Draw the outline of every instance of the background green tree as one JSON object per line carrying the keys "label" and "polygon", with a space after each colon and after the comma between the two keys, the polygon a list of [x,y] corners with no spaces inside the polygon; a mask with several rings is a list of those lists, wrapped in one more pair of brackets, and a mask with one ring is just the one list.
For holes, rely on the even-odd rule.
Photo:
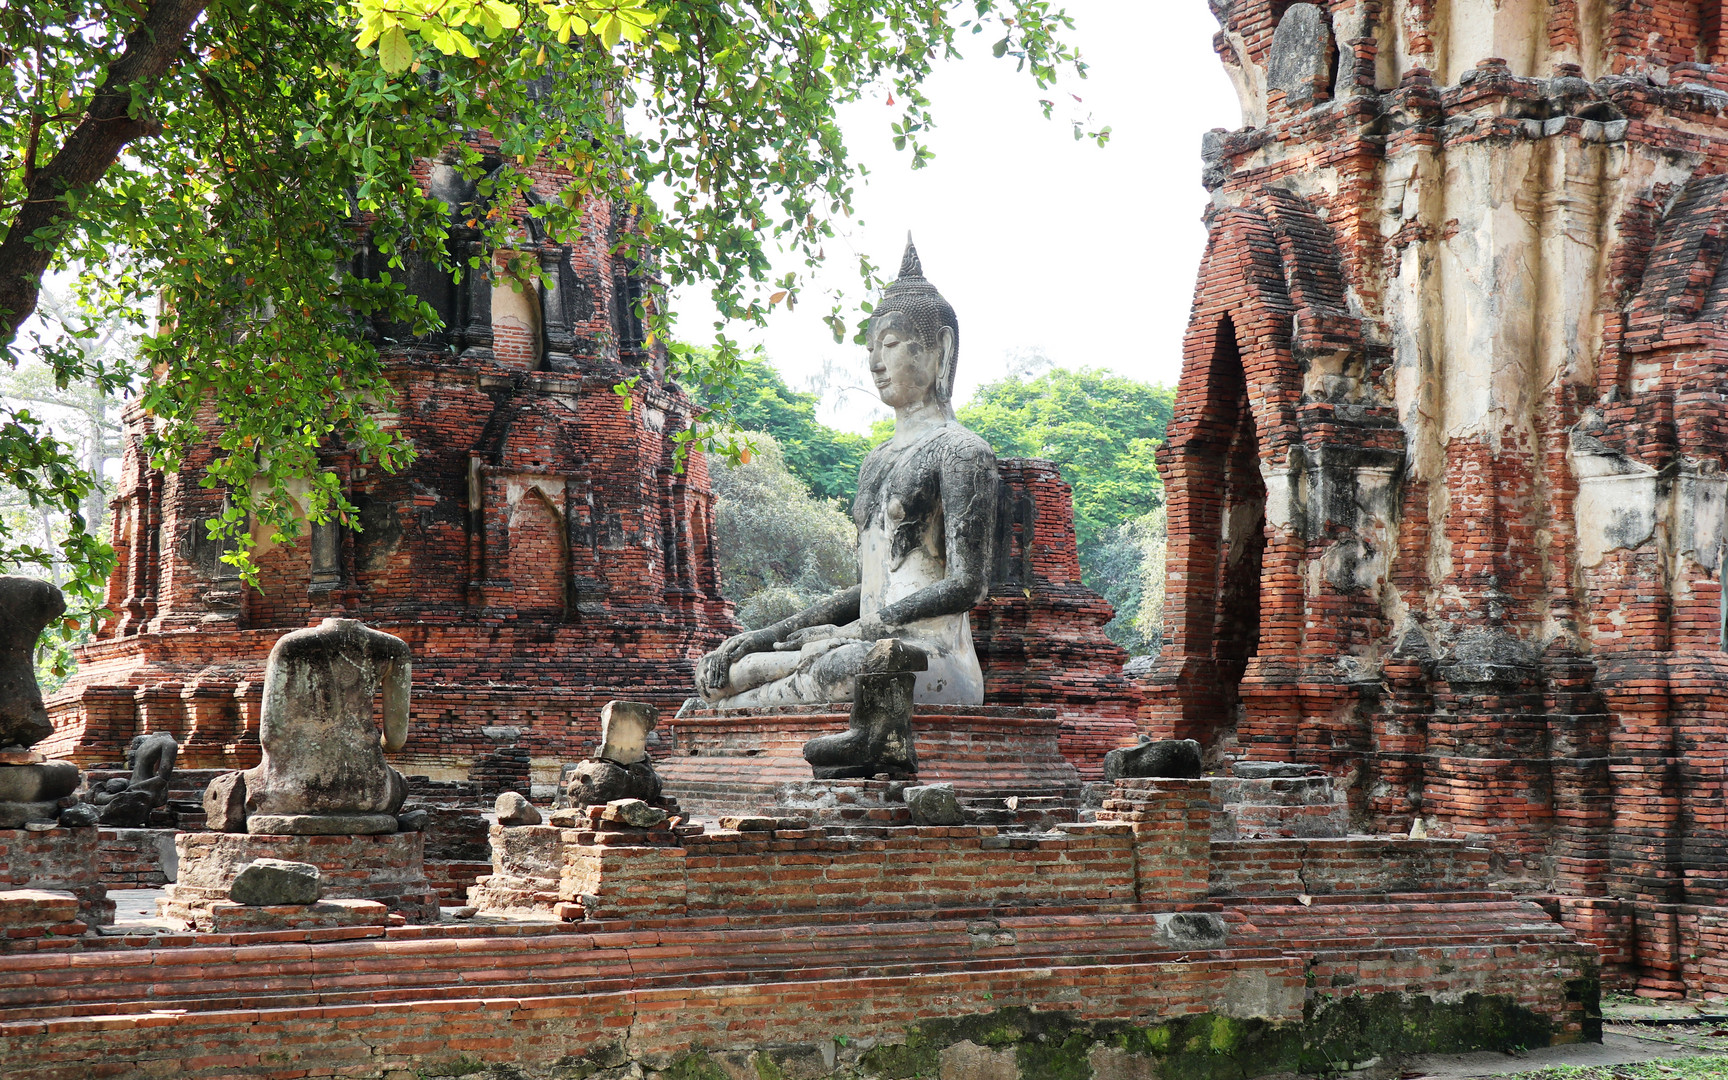
{"label": "background green tree", "polygon": [[722,385],[697,386],[693,396],[702,407],[716,407],[723,401],[728,405],[732,422],[745,431],[770,434],[787,469],[818,498],[839,500],[842,507],[849,507],[855,495],[858,471],[872,444],[871,437],[834,429],[816,419],[820,399],[816,394],[791,390],[779,372],[759,354],[743,357]]}
{"label": "background green tree", "polygon": [[1057,368],[1030,379],[1014,375],[982,386],[958,414],[962,422],[989,442],[999,457],[1042,458],[1056,463],[1074,490],[1075,524],[1083,562],[1110,530],[1162,504],[1162,488],[1152,456],[1162,441],[1174,408],[1171,388],[1146,384],[1105,371],[1084,368],[1077,371]]}
{"label": "background green tree", "polygon": [[739,620],[750,630],[770,625],[824,597],[858,582],[855,526],[837,498],[812,495],[805,480],[792,471],[774,435],[754,431],[748,436],[755,447],[747,463],[716,459],[711,470],[716,499],[716,541],[726,593],[736,603]]}

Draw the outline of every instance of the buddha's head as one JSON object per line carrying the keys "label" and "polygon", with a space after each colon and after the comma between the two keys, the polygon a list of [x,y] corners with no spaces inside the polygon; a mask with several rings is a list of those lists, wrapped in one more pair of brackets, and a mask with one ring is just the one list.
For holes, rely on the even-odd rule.
{"label": "buddha's head", "polygon": [[924,277],[916,250],[909,236],[899,276],[888,288],[874,310],[867,335],[870,370],[883,403],[896,409],[933,401],[950,405],[957,359],[958,327],[954,310]]}

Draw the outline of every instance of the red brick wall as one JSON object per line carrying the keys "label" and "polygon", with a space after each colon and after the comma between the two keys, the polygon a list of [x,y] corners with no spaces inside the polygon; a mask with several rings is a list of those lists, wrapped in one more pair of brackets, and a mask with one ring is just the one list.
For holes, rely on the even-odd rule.
{"label": "red brick wall", "polygon": [[[1728,410],[1718,389],[1728,374],[1728,295],[1719,284],[1728,226],[1728,131],[1705,89],[1723,89],[1720,12],[1686,0],[1641,0],[1581,19],[1578,4],[1474,7],[1336,0],[1325,5],[1351,75],[1311,105],[1249,95],[1249,128],[1207,141],[1208,245],[1198,275],[1173,423],[1159,459],[1169,506],[1168,645],[1144,683],[1148,731],[1204,739],[1217,753],[1311,762],[1346,780],[1358,829],[1405,832],[1420,818],[1431,833],[1493,846],[1498,884],[1561,894],[1619,957],[1614,975],[1651,994],[1720,989],[1715,962],[1689,963],[1677,910],[1722,905],[1728,864],[1719,715],[1728,702],[1719,560]],[[1265,65],[1282,3],[1253,0],[1230,6],[1217,45],[1227,63]],[[1268,480],[1265,522],[1256,525],[1255,476]],[[1566,199],[1530,204],[1526,180]],[[1479,392],[1492,406],[1478,415],[1458,402]],[[1471,340],[1460,328],[1485,321],[1495,329]],[[1584,164],[1606,153],[1619,163],[1603,171]],[[1400,117],[1381,139],[1373,117]],[[1627,909],[1585,907],[1608,896]]]}

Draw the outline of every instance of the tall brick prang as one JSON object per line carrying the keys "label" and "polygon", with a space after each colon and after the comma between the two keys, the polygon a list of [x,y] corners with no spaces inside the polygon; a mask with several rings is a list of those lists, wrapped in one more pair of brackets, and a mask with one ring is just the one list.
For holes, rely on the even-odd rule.
{"label": "tall brick prang", "polygon": [[1728,678],[1722,570],[1728,490],[1728,279],[1722,275],[1728,217],[1728,81],[1718,5],[1685,0],[1559,0],[1541,4],[1419,0],[1223,1],[1215,46],[1242,98],[1244,128],[1208,134],[1202,148],[1210,234],[1196,289],[1174,419],[1160,461],[1169,499],[1168,646],[1147,679],[1143,722],[1153,733],[1202,739],[1218,754],[1311,762],[1349,780],[1351,814],[1370,831],[1426,830],[1492,843],[1499,882],[1558,897],[1551,907],[1606,952],[1609,976],[1651,995],[1728,991],[1715,925],[1728,898],[1728,817],[1722,811]]}

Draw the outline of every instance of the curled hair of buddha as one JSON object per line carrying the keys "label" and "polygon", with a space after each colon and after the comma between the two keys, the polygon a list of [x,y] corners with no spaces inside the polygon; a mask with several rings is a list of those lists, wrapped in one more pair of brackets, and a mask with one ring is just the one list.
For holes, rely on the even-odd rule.
{"label": "curled hair of buddha", "polygon": [[930,349],[939,348],[941,329],[945,327],[951,332],[952,348],[939,376],[936,391],[942,401],[951,402],[958,351],[958,324],[953,308],[923,275],[920,259],[909,233],[898,277],[886,290],[872,312],[872,323],[888,314],[897,312],[907,316],[921,346]]}

